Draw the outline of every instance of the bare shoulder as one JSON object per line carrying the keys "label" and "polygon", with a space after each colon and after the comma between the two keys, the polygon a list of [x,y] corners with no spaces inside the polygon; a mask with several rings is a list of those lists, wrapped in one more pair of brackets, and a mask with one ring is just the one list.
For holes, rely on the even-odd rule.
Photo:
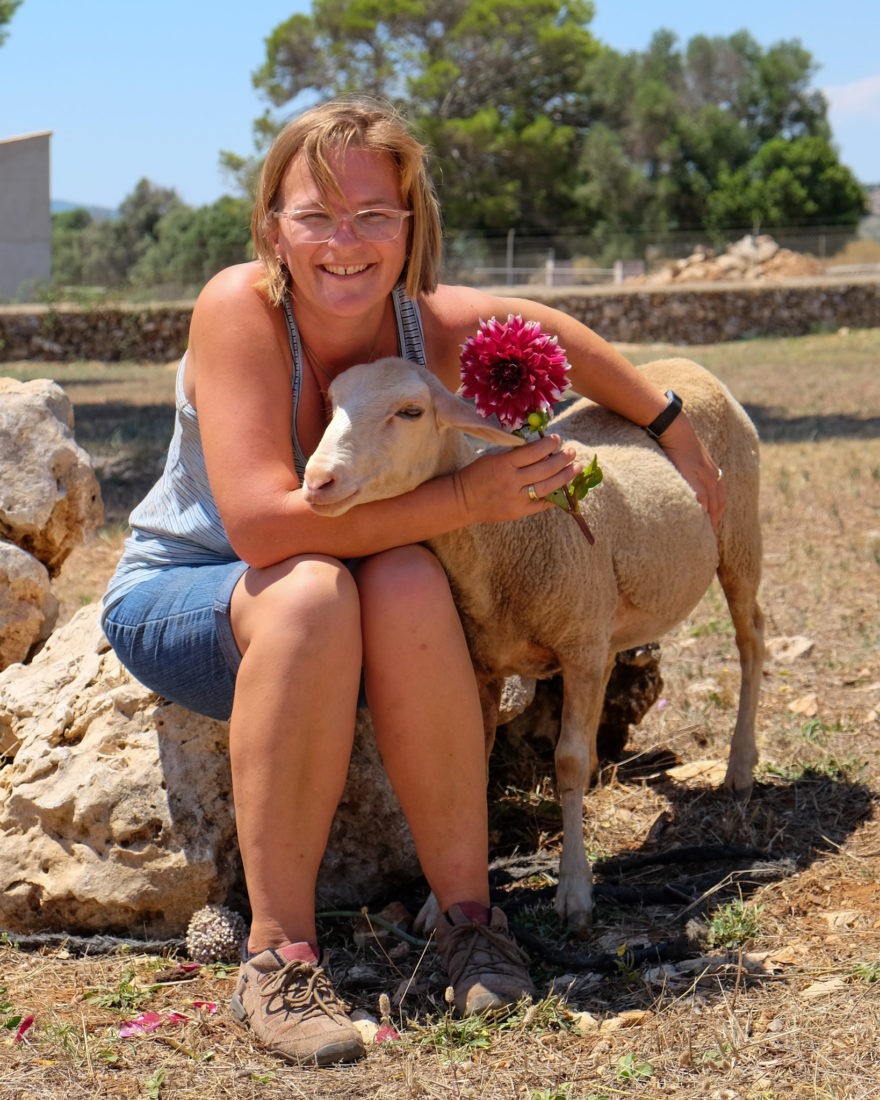
{"label": "bare shoulder", "polygon": [[212,378],[225,387],[235,386],[255,372],[288,374],[284,322],[282,312],[271,305],[261,287],[262,266],[257,263],[246,263],[224,269],[215,275],[204,287],[198,297],[192,314],[185,383],[190,400],[194,400],[196,387],[202,391]]}
{"label": "bare shoulder", "polygon": [[429,366],[450,389],[456,389],[459,383],[461,345],[476,332],[481,321],[498,313],[498,299],[476,288],[441,284],[434,293],[422,297],[419,302],[425,334],[426,348]]}
{"label": "bare shoulder", "polygon": [[253,350],[278,342],[279,332],[283,332],[283,318],[280,310],[271,305],[262,287],[262,266],[255,261],[226,268],[217,273],[205,286],[197,298],[193,312],[189,346],[197,353],[201,345],[215,347],[218,340],[227,342],[230,349],[256,344]]}
{"label": "bare shoulder", "polygon": [[426,320],[426,333],[430,325],[434,326],[440,335],[451,334],[453,338],[462,341],[475,332],[481,321],[494,317],[505,319],[511,314],[519,314],[527,320],[537,320],[543,324],[557,322],[565,323],[566,317],[561,312],[546,305],[528,299],[499,296],[479,289],[463,286],[440,285],[435,293],[421,300],[421,308]]}
{"label": "bare shoulder", "polygon": [[268,305],[265,295],[260,291],[260,283],[262,275],[262,266],[256,262],[247,262],[222,269],[207,282],[199,294],[195,306],[194,313],[210,313],[231,308],[238,309],[259,309],[262,304]]}
{"label": "bare shoulder", "polygon": [[441,284],[433,294],[424,296],[420,301],[421,310],[426,319],[426,327],[428,320],[441,331],[448,331],[466,335],[478,325],[480,320],[493,312],[499,300],[479,289],[463,286]]}

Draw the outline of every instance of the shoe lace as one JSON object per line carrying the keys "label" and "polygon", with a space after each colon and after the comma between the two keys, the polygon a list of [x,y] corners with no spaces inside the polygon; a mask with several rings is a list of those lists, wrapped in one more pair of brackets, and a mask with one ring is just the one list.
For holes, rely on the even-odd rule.
{"label": "shoe lace", "polygon": [[347,1006],[339,999],[327,974],[322,966],[299,960],[291,960],[266,978],[260,985],[261,995],[267,999],[267,1011],[279,1011],[271,1005],[275,997],[281,1001],[280,1008],[289,1013],[311,1014],[317,1009],[332,1019],[346,1016]]}
{"label": "shoe lace", "polygon": [[449,956],[447,966],[453,984],[472,970],[495,974],[510,974],[512,969],[518,971],[528,963],[527,955],[505,931],[475,922],[454,926],[448,931]]}

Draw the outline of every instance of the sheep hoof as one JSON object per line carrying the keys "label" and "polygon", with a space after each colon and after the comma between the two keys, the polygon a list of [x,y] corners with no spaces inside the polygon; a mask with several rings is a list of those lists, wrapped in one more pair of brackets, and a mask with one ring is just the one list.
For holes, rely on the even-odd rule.
{"label": "sheep hoof", "polygon": [[557,914],[572,933],[581,936],[591,933],[593,924],[591,903],[586,906],[573,903],[567,904],[564,899],[557,896],[555,907]]}
{"label": "sheep hoof", "polygon": [[751,774],[746,781],[738,781],[736,777],[728,775],[725,779],[724,786],[737,801],[743,803],[747,802],[750,798],[753,787],[753,782]]}
{"label": "sheep hoof", "polygon": [[440,913],[440,908],[433,891],[420,909],[414,921],[413,930],[418,935],[429,937],[436,927]]}

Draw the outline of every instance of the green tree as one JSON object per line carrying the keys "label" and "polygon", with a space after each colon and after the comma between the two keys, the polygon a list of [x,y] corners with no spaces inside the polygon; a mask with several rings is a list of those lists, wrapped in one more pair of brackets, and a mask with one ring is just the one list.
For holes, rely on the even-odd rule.
{"label": "green tree", "polygon": [[118,218],[98,223],[95,229],[95,246],[90,253],[90,266],[87,273],[89,282],[112,287],[125,285],[129,280],[132,269],[158,239],[158,228],[163,218],[183,205],[175,190],[158,186],[143,177],[121,204]]}
{"label": "green tree", "polygon": [[[781,41],[764,50],[746,30],[725,38],[699,35],[682,47],[673,31],[657,30],[646,51],[620,54],[599,44],[589,31],[594,6],[585,0],[560,5],[543,0],[314,0],[311,14],[298,14],[277,27],[267,40],[266,60],[253,77],[270,106],[254,126],[256,156],[224,155],[226,166],[244,187],[253,182],[261,154],[285,116],[317,99],[360,92],[385,98],[399,105],[431,149],[448,232],[504,236],[509,229],[556,237],[559,250],[565,249],[564,226],[606,248],[624,232],[716,227],[724,212],[744,216],[734,202],[736,186],[747,180],[749,211],[784,211],[801,219],[850,220],[862,206],[849,171],[836,161],[824,97],[812,85],[817,66],[798,40]],[[782,140],[790,178],[784,185],[781,168],[764,148]]]}
{"label": "green tree", "polygon": [[15,12],[20,5],[21,0],[0,0],[0,46],[4,43],[8,35],[7,25],[10,23]]}
{"label": "green tree", "polygon": [[827,141],[820,137],[802,137],[791,139],[779,136],[765,143],[746,164],[736,170],[722,169],[715,189],[707,201],[707,225],[718,228],[738,226],[755,231],[777,227],[811,225],[855,225],[867,211],[865,192],[848,168],[841,165]]}
{"label": "green tree", "polygon": [[224,196],[211,205],[195,208],[178,204],[157,222],[152,242],[130,271],[128,280],[134,285],[173,284],[182,289],[195,290],[225,266],[243,262],[251,257],[249,224],[250,220],[250,204],[246,199]]}
{"label": "green tree", "polygon": [[89,210],[79,208],[52,214],[52,263],[53,283],[58,286],[79,286],[84,285],[83,245],[85,240],[85,231],[95,222]]}
{"label": "green tree", "polygon": [[[586,0],[573,0],[565,5],[542,0],[315,0],[312,15],[296,15],[276,28],[267,40],[267,60],[254,75],[254,83],[275,109],[290,113],[294,102],[362,92],[398,103],[434,153],[434,174],[442,186],[447,221],[450,226],[501,232],[517,225],[549,229],[574,216],[572,167],[577,155],[578,122],[586,108],[580,88],[586,63],[600,48],[588,29],[594,6]],[[252,178],[256,159],[224,154],[224,163],[245,187]],[[277,127],[268,111],[255,123],[255,141],[259,154]]]}
{"label": "green tree", "polygon": [[[580,170],[585,179],[578,193],[589,198],[591,212],[606,230],[623,225],[655,232],[678,228],[721,227],[726,217],[736,218],[735,225],[752,225],[753,215],[766,224],[781,225],[775,212],[767,223],[769,211],[784,211],[799,224],[850,223],[857,220],[865,199],[848,169],[840,165],[832,145],[825,98],[811,87],[816,65],[797,40],[777,43],[764,51],[746,31],[724,38],[694,37],[682,51],[672,31],[657,31],[645,53],[604,54],[591,61],[586,77],[593,114],[582,149]],[[616,171],[610,173],[596,158],[594,134],[600,126],[618,136],[614,152]],[[791,179],[784,185],[778,159],[788,162]],[[737,188],[748,183],[748,199],[737,203]],[[635,170],[630,174],[621,170],[625,161]]]}
{"label": "green tree", "polygon": [[174,190],[156,186],[143,178],[122,202],[118,218],[95,220],[87,210],[75,210],[53,215],[53,282],[58,286],[81,285],[96,287],[119,288],[128,284],[132,269],[157,241],[162,220],[183,204]]}

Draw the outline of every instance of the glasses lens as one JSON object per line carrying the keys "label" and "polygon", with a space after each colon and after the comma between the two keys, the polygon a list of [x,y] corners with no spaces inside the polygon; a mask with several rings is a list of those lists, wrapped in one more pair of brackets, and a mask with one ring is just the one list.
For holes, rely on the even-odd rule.
{"label": "glasses lens", "polygon": [[361,238],[368,241],[377,242],[389,241],[395,238],[399,232],[402,223],[403,217],[399,212],[377,209],[367,209],[354,215],[353,222],[356,234]]}
{"label": "glasses lens", "polygon": [[337,224],[335,218],[328,214],[318,211],[298,211],[289,215],[289,219],[297,234],[300,239],[314,243],[319,243],[329,240],[335,232]]}

